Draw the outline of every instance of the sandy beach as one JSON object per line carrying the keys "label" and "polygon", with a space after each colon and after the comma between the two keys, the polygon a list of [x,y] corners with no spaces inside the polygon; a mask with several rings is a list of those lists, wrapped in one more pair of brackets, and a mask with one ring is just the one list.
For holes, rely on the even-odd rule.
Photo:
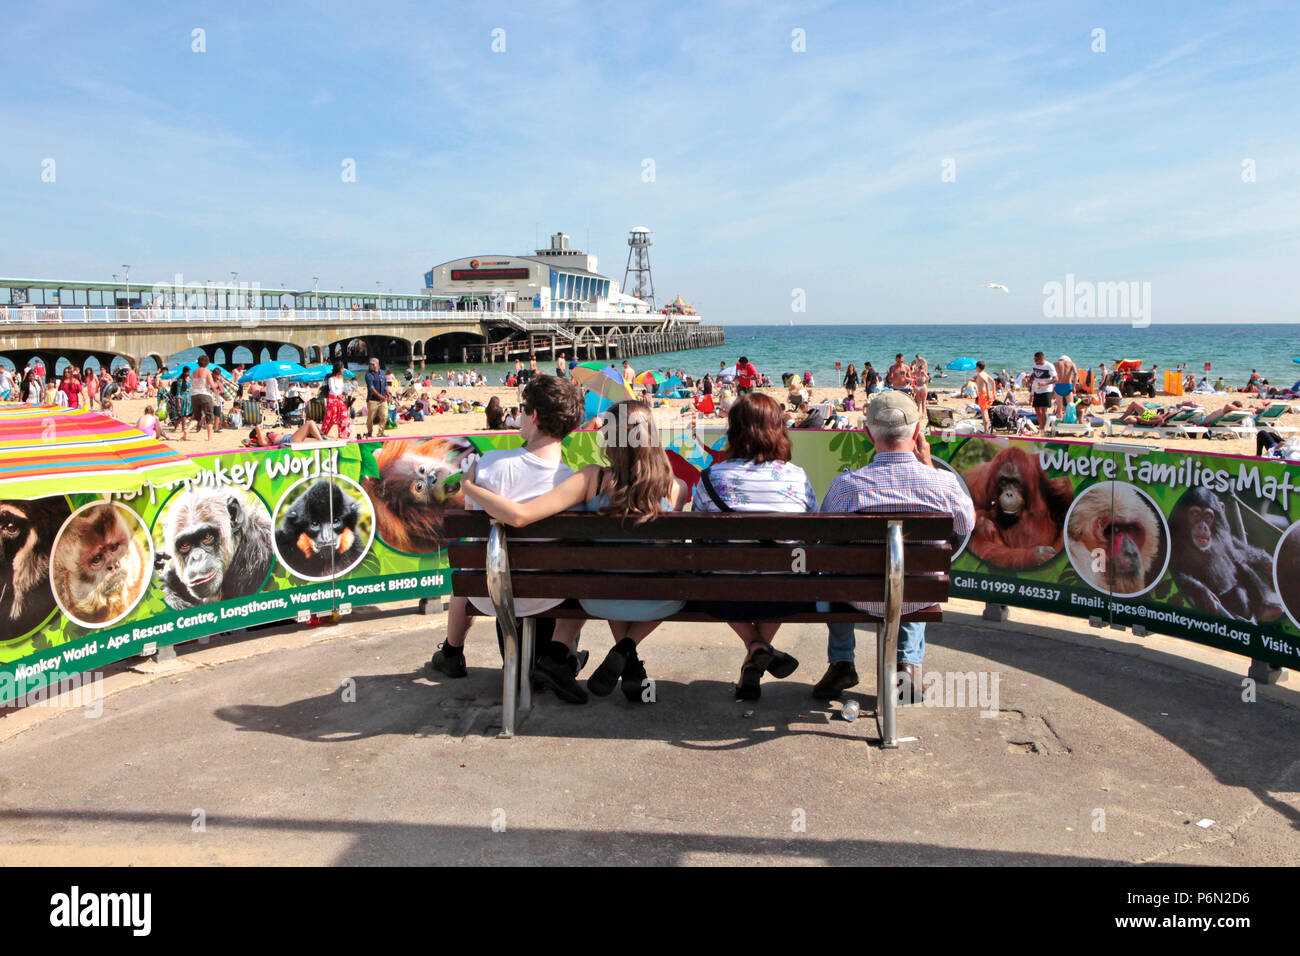
{"label": "sandy beach", "polygon": [[[384,437],[401,438],[486,431],[486,419],[482,408],[464,413],[447,413],[435,415],[420,422],[400,422],[396,428],[387,430]],[[1157,438],[1153,436],[1136,436],[1117,440],[1216,454],[1255,455],[1254,439]],[[169,428],[169,444],[185,454],[203,454],[238,449],[248,429],[223,429],[208,440],[203,433],[190,430],[186,440],[180,440],[177,429]],[[504,386],[448,387],[436,382],[432,387],[422,390],[436,396],[445,386],[448,396],[461,399],[463,404],[476,401],[485,404],[495,395],[507,410],[518,403],[516,389]],[[1252,408],[1263,404],[1256,396],[1241,393],[1219,395],[1188,395],[1180,398],[1158,394],[1154,401],[1166,405],[1189,399],[1211,412],[1237,399]],[[683,400],[665,400],[656,410],[656,421],[662,427],[681,425],[683,411],[690,408],[690,402]],[[954,395],[958,386],[931,388],[940,400],[929,405],[959,411],[974,403]],[[116,401],[114,411],[120,419],[133,423],[154,400],[148,399]],[[815,387],[809,392],[814,402],[843,400],[844,390],[838,387]],[[779,401],[785,401],[785,388],[768,388],[761,391]],[[1070,440],[1087,441],[1105,440],[1102,430],[1095,430],[1092,438],[1076,436]],[[364,420],[353,419],[353,438],[364,433]],[[846,413],[855,427],[860,427],[862,411]],[[722,418],[700,418],[700,425],[723,425]],[[1300,416],[1287,413],[1282,424],[1300,424]],[[1027,401],[1027,391],[1016,392],[1018,401]],[[858,406],[863,407],[865,394],[858,390]],[[1108,421],[1119,417],[1113,412],[1104,416]]]}

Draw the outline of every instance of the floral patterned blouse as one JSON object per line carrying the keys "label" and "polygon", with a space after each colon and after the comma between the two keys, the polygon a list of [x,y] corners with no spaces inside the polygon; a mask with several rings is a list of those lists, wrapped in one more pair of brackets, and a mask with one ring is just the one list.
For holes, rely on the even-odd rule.
{"label": "floral patterned blouse", "polygon": [[[709,474],[716,492],[735,512],[816,512],[818,505],[815,492],[803,469],[788,462],[777,461],[759,462],[744,460],[726,460],[712,465]],[[720,511],[700,480],[693,489],[692,510],[703,512]]]}

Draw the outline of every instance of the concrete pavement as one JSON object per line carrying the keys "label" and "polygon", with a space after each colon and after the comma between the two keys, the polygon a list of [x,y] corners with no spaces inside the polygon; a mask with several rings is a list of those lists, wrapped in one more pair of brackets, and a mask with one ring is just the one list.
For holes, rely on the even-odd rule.
{"label": "concrete pavement", "polygon": [[[1300,721],[1294,679],[1243,701],[1244,659],[1171,639],[1112,640],[1064,618],[1013,610],[1009,624],[981,622],[976,604],[953,601],[945,624],[930,627],[927,670],[998,681],[994,706],[920,706],[901,710],[899,751],[880,751],[873,719],[874,638],[859,632],[862,717],[851,724],[807,693],[825,668],[825,628],[786,626],[776,642],[803,662],[791,679],[766,681],[761,702],[734,703],[727,686],[737,675],[743,649],[725,626],[665,625],[642,646],[658,702],[632,706],[618,693],[577,708],[543,694],[514,741],[498,740],[500,673],[491,625],[477,622],[470,637],[468,679],[431,682],[421,671],[441,633],[441,619],[371,610],[330,628],[286,628],[183,648],[176,662],[141,662],[108,676],[102,716],[87,720],[80,708],[13,711],[0,721],[0,846],[9,864],[712,864],[761,863],[1086,864],[1293,864],[1300,855]],[[583,643],[597,661],[609,645],[607,627],[589,623]]]}

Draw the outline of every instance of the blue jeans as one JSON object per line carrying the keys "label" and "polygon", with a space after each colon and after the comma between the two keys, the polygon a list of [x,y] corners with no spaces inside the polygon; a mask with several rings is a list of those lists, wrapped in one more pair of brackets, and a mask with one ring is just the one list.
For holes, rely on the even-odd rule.
{"label": "blue jeans", "polygon": [[[856,643],[853,623],[849,622],[828,622],[828,662],[846,661],[852,663],[855,658],[855,649]],[[898,645],[898,662],[920,665],[923,660],[925,649],[925,623],[921,622],[901,623]]]}

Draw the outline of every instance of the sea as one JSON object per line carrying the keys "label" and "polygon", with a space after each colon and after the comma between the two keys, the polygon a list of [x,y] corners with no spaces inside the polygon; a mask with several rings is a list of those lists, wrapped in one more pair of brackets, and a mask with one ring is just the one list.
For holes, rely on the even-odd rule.
{"label": "sea", "polygon": [[[1199,377],[1208,369],[1212,381],[1222,374],[1231,387],[1243,387],[1254,369],[1279,388],[1300,380],[1300,324],[1153,324],[1142,329],[1123,324],[1043,324],[1027,325],[943,325],[939,324],[845,325],[726,325],[724,346],[629,357],[637,372],[653,369],[683,369],[690,375],[717,374],[720,362],[732,367],[742,354],[777,383],[784,372],[811,372],[818,386],[838,385],[851,362],[860,373],[867,360],[883,372],[901,351],[909,362],[918,354],[925,357],[933,370],[961,357],[983,360],[991,373],[1006,369],[1014,374],[1031,366],[1035,352],[1042,351],[1051,362],[1066,354],[1082,369],[1122,359],[1141,359],[1145,368],[1171,369],[1183,363]],[[490,385],[502,383],[512,364],[461,363],[425,365],[426,373],[469,368],[482,371]],[[252,362],[251,352],[239,346],[228,362]],[[196,350],[175,355],[174,362],[197,358]],[[296,361],[296,351],[286,346],[279,357]],[[552,359],[538,360],[543,372],[554,368]],[[948,378],[969,377],[955,371]],[[392,366],[399,374],[404,366]]]}

